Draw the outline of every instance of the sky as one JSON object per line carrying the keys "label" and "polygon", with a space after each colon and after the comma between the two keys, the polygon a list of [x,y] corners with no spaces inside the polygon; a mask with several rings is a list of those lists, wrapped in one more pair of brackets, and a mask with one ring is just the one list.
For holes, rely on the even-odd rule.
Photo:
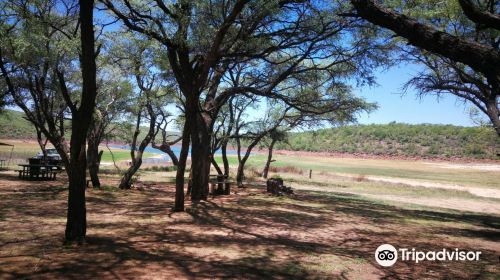
{"label": "sky", "polygon": [[422,98],[418,97],[415,90],[409,89],[405,95],[401,95],[402,87],[412,76],[416,74],[417,69],[408,65],[403,65],[398,67],[394,67],[384,72],[380,72],[376,74],[376,81],[379,85],[374,87],[366,87],[355,89],[356,93],[371,102],[375,102],[379,105],[379,109],[369,114],[363,114],[359,116],[358,122],[362,124],[385,124],[393,121],[414,124],[422,123],[443,124],[450,124],[462,126],[475,126],[470,118],[468,112],[468,106],[450,94],[437,100],[435,96],[428,95]]}
{"label": "sky", "polygon": [[[356,94],[363,97],[370,102],[376,102],[380,108],[370,114],[364,113],[358,117],[358,123],[363,124],[386,124],[394,121],[403,123],[416,124],[426,123],[435,124],[449,124],[461,126],[474,126],[467,111],[468,106],[458,100],[453,96],[449,95],[443,98],[437,100],[435,96],[426,96],[421,99],[417,95],[415,90],[410,89],[405,95],[401,95],[403,84],[411,78],[417,70],[409,65],[403,65],[399,67],[394,67],[386,71],[379,72],[375,75],[378,86],[358,88],[355,89]],[[171,130],[177,130],[172,125]],[[260,115],[256,112],[251,114]],[[20,111],[20,109],[10,107]]]}

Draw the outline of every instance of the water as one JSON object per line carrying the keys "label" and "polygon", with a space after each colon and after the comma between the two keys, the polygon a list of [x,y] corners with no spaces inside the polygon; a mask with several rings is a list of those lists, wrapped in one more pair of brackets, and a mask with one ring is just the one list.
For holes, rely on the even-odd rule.
{"label": "water", "polygon": [[[171,161],[170,157],[165,153],[160,150],[154,148],[150,146],[146,146],[145,152],[161,155],[161,158],[150,159],[153,160],[170,161]],[[130,148],[130,145],[109,145],[111,149],[112,148],[128,150],[129,152]],[[175,153],[177,157],[179,157],[181,148],[181,146],[175,145],[176,146],[171,146],[171,150]],[[227,154],[229,155],[233,155],[237,153],[236,150],[231,149],[227,149]],[[215,152],[216,155],[220,155],[221,153],[220,149]],[[143,162],[147,162],[149,159],[144,159]],[[188,156],[190,156],[191,150],[190,148]]]}

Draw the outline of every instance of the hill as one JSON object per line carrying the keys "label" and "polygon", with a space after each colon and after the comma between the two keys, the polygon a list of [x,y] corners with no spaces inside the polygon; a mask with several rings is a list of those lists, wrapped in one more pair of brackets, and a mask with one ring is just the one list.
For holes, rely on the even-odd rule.
{"label": "hill", "polygon": [[442,125],[426,124],[412,125],[400,123],[359,125],[317,130],[307,132],[293,133],[289,135],[288,143],[280,143],[276,148],[281,149],[322,152],[359,153],[381,155],[432,157],[448,157],[498,159],[497,155],[500,151],[500,140],[493,130],[485,127],[462,127],[450,125]]}
{"label": "hill", "polygon": [[31,123],[24,118],[24,113],[12,110],[5,109],[5,110],[0,111],[0,132],[1,138],[8,139],[36,139],[36,131]]}
{"label": "hill", "polygon": [[[288,143],[278,143],[276,148],[300,151],[355,153],[401,156],[439,157],[481,158],[488,159],[498,159],[497,155],[500,151],[500,140],[492,129],[483,127],[462,127],[450,125],[442,125],[426,124],[412,125],[400,123],[358,125],[296,133],[290,133]],[[0,133],[4,139],[36,139],[36,133],[33,127],[24,117],[24,113],[11,110],[4,110],[0,115]]]}
{"label": "hill", "polygon": [[[36,131],[31,123],[24,118],[25,114],[22,112],[6,109],[1,111],[0,112],[0,138],[5,139],[36,139]],[[122,131],[122,133],[117,136],[112,140],[116,142],[127,143],[132,140],[126,139],[132,135],[132,132],[127,133],[127,132]],[[66,136],[69,140],[71,133],[70,127],[70,123],[68,120],[66,130]],[[146,127],[141,127],[141,134],[139,134],[139,139],[143,139],[143,135],[150,128]],[[180,132],[170,131],[168,133],[172,140],[178,136]]]}

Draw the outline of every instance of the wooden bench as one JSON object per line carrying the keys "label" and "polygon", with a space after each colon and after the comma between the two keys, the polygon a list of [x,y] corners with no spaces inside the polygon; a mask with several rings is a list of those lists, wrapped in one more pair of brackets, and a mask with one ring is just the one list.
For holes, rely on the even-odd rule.
{"label": "wooden bench", "polygon": [[37,172],[31,172],[28,170],[18,170],[19,176],[20,179],[39,180],[56,180],[57,178],[57,174],[60,172],[53,170],[41,170]]}
{"label": "wooden bench", "polygon": [[37,180],[57,180],[57,174],[61,171],[53,168],[58,166],[49,165],[31,164],[19,164],[24,169],[18,171],[20,179]]}
{"label": "wooden bench", "polygon": [[235,183],[230,180],[229,180],[227,175],[210,175],[210,184],[211,188],[210,193],[213,195],[229,195],[230,193],[231,183]]}

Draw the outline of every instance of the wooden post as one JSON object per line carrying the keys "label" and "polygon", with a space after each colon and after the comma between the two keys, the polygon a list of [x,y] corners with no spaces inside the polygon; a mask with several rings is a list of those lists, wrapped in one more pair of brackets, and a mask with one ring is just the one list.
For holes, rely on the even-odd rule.
{"label": "wooden post", "polygon": [[312,177],[312,169],[310,169],[309,174],[309,179],[313,178]]}

